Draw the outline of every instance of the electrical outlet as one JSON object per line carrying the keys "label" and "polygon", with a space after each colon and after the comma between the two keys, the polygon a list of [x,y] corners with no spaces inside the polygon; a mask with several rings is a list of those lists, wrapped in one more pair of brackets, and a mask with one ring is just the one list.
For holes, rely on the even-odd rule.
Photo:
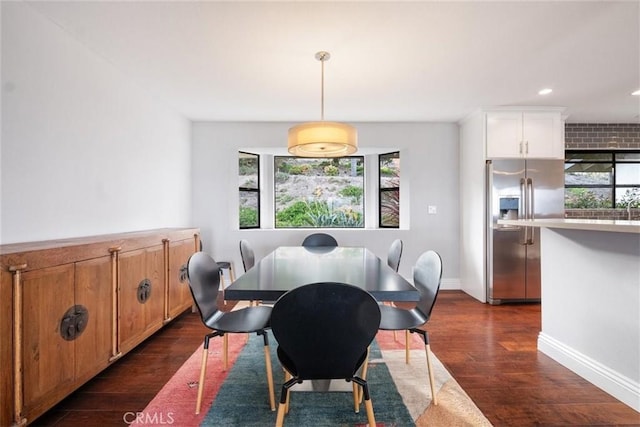
{"label": "electrical outlet", "polygon": [[435,206],[430,205],[429,207],[428,205],[428,214],[436,214],[437,212],[437,207]]}

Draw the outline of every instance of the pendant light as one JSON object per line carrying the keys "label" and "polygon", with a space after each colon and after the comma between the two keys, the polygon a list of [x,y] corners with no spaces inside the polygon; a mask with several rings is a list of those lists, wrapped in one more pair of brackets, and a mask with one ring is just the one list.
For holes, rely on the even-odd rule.
{"label": "pendant light", "polygon": [[321,121],[308,122],[297,125],[290,128],[288,134],[288,150],[290,154],[300,157],[343,157],[357,152],[357,130],[352,126],[344,123],[324,121],[324,62],[330,59],[330,54],[324,51],[316,52],[315,58],[321,62]]}

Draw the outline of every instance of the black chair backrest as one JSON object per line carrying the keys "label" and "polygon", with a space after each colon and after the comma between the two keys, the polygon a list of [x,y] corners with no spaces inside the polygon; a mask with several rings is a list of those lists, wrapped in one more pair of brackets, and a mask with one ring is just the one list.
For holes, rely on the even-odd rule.
{"label": "black chair backrest", "polygon": [[312,247],[310,246],[329,246],[333,247],[338,246],[336,239],[332,236],[328,234],[322,233],[316,233],[309,235],[302,241],[302,246]]}
{"label": "black chair backrest", "polygon": [[279,345],[279,353],[283,351],[295,367],[295,374],[301,379],[318,379],[351,378],[362,363],[368,347],[376,335],[381,316],[378,304],[373,296],[363,289],[343,283],[324,282],[305,285],[294,289],[283,295],[274,305],[271,316],[271,325],[272,331]]}
{"label": "black chair backrest", "polygon": [[399,268],[403,247],[403,243],[401,239],[397,239],[392,242],[389,248],[387,260],[387,265],[391,268],[397,273]]}
{"label": "black chair backrest", "polygon": [[188,280],[192,296],[204,323],[218,311],[217,300],[220,281],[220,273],[219,266],[211,256],[203,252],[196,252],[189,258],[187,266]]}
{"label": "black chair backrest", "polygon": [[245,272],[252,268],[255,264],[255,257],[254,252],[247,240],[242,239],[239,243],[240,252],[244,270]]}
{"label": "black chair backrest", "polygon": [[431,250],[422,254],[418,259],[414,268],[414,285],[420,292],[420,299],[415,308],[420,310],[427,320],[429,319],[431,312],[436,301],[440,286],[442,273],[442,262],[441,258],[437,252]]}

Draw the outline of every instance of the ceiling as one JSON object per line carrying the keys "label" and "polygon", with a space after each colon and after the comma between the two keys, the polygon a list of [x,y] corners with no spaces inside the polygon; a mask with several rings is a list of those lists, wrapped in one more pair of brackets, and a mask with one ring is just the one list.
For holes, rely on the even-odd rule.
{"label": "ceiling", "polygon": [[[28,4],[163,103],[194,121],[303,121],[320,119],[321,65],[315,58],[316,51],[329,50],[332,59],[325,63],[325,120],[345,121],[458,121],[480,107],[503,106],[566,106],[567,122],[640,122],[640,97],[630,93],[640,88],[640,1],[513,1],[503,2],[477,1],[356,1],[224,2],[175,0],[166,2],[146,1],[27,1]],[[541,88],[553,88],[551,95],[537,95]]]}

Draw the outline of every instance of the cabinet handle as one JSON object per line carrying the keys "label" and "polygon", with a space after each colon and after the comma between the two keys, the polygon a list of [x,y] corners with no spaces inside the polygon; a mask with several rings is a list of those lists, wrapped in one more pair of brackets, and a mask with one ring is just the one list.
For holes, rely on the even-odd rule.
{"label": "cabinet handle", "polygon": [[183,264],[180,269],[179,274],[179,282],[182,283],[186,282],[188,279],[188,272],[187,265],[185,264]]}
{"label": "cabinet handle", "polygon": [[87,308],[81,305],[74,305],[65,312],[60,323],[60,333],[63,339],[70,341],[74,340],[82,334],[87,327],[89,314]]}
{"label": "cabinet handle", "polygon": [[519,146],[519,154],[523,154],[523,141],[520,141]]}
{"label": "cabinet handle", "polygon": [[143,304],[147,302],[150,297],[151,293],[151,281],[148,279],[143,279],[139,284],[137,290],[137,298],[139,303]]}
{"label": "cabinet handle", "polygon": [[525,153],[528,154],[529,152],[529,143],[527,140],[525,143]]}

